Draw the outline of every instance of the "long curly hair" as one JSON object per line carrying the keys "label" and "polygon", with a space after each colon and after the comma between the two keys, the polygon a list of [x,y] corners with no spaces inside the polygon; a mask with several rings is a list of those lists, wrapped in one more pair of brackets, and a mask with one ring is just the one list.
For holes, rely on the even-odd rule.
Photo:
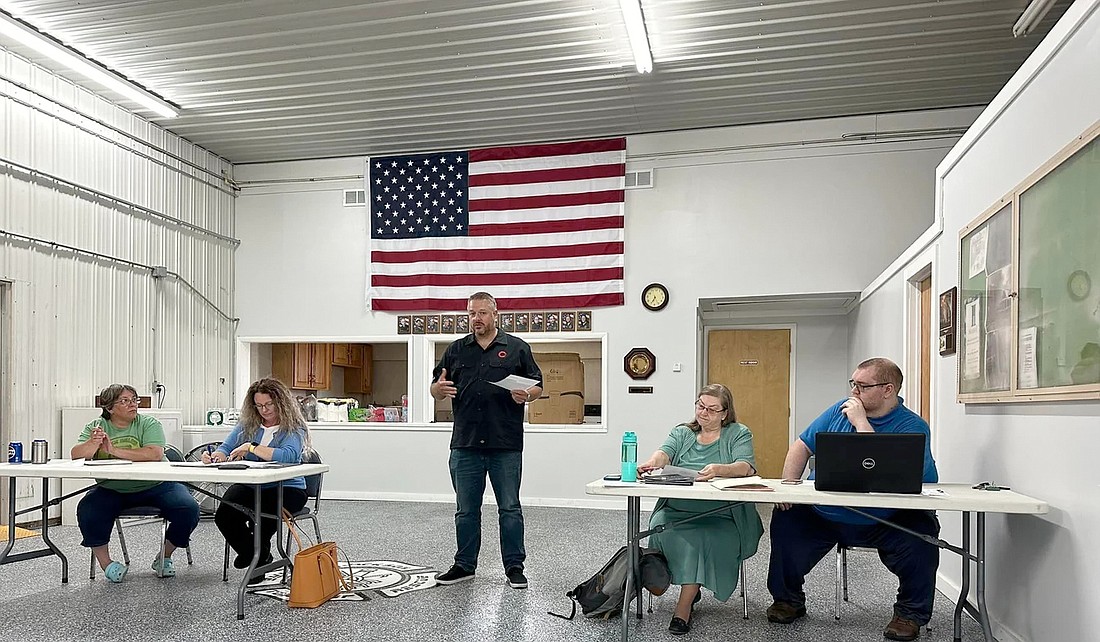
{"label": "long curly hair", "polygon": [[[697,403],[702,395],[717,397],[725,410],[725,415],[721,423],[723,428],[737,421],[732,393],[727,387],[722,384],[709,384],[701,389],[695,398]],[[698,432],[702,429],[697,420],[693,418],[691,421],[684,424],[694,432]]]}
{"label": "long curly hair", "polygon": [[275,435],[290,433],[299,430],[304,431],[305,435],[303,452],[311,450],[311,437],[305,418],[297,401],[286,384],[275,378],[264,378],[252,383],[247,390],[240,412],[240,423],[246,441],[255,441],[254,437],[262,430],[262,418],[255,407],[255,394],[262,393],[270,396],[275,405],[279,420],[279,427]]}

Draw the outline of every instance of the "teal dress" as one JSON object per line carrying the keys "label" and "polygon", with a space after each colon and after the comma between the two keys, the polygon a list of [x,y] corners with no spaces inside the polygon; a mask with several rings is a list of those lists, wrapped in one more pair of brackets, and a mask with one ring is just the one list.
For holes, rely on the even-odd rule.
{"label": "teal dress", "polygon": [[[712,591],[717,599],[724,602],[731,596],[737,585],[740,562],[756,553],[764,528],[754,504],[730,504],[729,509],[650,535],[648,546],[661,550],[667,558],[674,584],[701,584]],[[699,445],[696,433],[683,424],[674,428],[660,449],[669,456],[672,465],[699,470],[709,464],[728,464],[744,461],[755,467],[751,431],[742,424],[735,423],[722,428],[719,439],[710,445]],[[650,520],[650,528],[680,520],[715,508],[718,504],[712,501],[700,500],[659,499]]]}

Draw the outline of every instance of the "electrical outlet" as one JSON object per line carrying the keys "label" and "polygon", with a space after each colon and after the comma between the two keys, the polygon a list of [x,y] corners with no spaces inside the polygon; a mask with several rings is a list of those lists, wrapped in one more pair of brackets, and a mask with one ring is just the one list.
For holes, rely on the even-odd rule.
{"label": "electrical outlet", "polygon": [[682,370],[682,365],[680,362],[676,362],[673,364],[672,371],[675,372],[681,372]]}

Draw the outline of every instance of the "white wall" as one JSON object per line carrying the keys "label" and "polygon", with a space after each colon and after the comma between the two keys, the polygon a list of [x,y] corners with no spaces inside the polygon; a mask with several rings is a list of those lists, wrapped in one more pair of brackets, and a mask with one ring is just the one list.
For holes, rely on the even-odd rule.
{"label": "white wall", "polygon": [[[0,291],[4,309],[0,367],[0,442],[23,441],[25,454],[34,438],[48,439],[52,456],[67,455],[72,444],[62,443],[61,407],[92,405],[94,396],[110,382],[129,382],[143,395],[151,395],[154,378],[166,387],[165,407],[184,409],[184,421],[201,422],[205,407],[227,405],[232,378],[233,327],[195,293],[184,281],[231,316],[234,262],[233,195],[219,173],[232,171],[228,163],[91,93],[0,48],[0,256]],[[151,266],[162,266],[179,276],[153,279]],[[25,498],[41,486],[19,483],[17,495]]]}
{"label": "white wall", "polygon": [[[618,443],[624,430],[637,430],[643,454],[656,448],[672,426],[688,417],[697,382],[697,306],[700,298],[861,289],[933,221],[933,170],[953,140],[854,144],[840,140],[845,133],[969,125],[976,110],[949,110],[940,112],[864,117],[628,137],[628,167],[655,169],[655,188],[626,193],[626,306],[594,310],[594,331],[607,333],[609,378],[603,401],[607,433],[529,434],[523,495],[530,500],[584,501],[583,484],[617,466]],[[244,188],[237,204],[239,248],[237,299],[241,337],[369,337],[395,334],[395,315],[365,310],[367,251],[366,209],[342,207],[342,189],[362,188],[362,179],[302,180],[362,175],[363,157],[235,167]],[[452,492],[445,472],[449,432],[326,434],[321,440],[348,440],[350,453],[379,452],[378,474],[367,477],[354,467],[342,488],[349,492],[384,491],[414,457],[439,474],[405,480],[398,486],[405,492],[444,497]],[[810,338],[804,345],[810,370],[826,371],[825,382],[797,367],[800,391],[822,386],[807,404],[797,403],[799,431],[813,411],[842,396],[848,365],[826,364],[848,349],[843,340],[821,352]],[[658,371],[644,383],[655,388],[653,395],[627,395],[629,380],[617,364],[633,346],[647,346],[658,356]],[[666,284],[672,292],[670,306],[658,313],[644,311],[639,302],[640,289],[653,280]],[[426,389],[428,375],[414,337],[413,379]],[[673,362],[684,364],[680,374],[670,371]],[[423,389],[411,398],[427,402]]]}
{"label": "white wall", "polygon": [[[1080,402],[1009,404],[958,404],[955,400],[957,356],[933,357],[933,435],[942,480],[964,482],[993,480],[1050,503],[1051,513],[1040,516],[988,516],[988,598],[995,634],[1001,640],[1100,640],[1100,555],[1096,554],[1100,533],[1100,504],[1093,447],[1100,435],[1100,402]],[[942,234],[933,243],[934,293],[958,285],[958,232],[1100,118],[1100,0],[1078,0],[942,164]],[[866,354],[896,351],[904,346],[904,273],[883,275],[884,286],[868,293],[852,323],[853,344]],[[958,558],[945,553],[940,570],[942,587],[951,595],[960,580]],[[960,524],[957,514],[940,514],[945,536],[957,542]],[[904,268],[919,268],[920,259]]]}

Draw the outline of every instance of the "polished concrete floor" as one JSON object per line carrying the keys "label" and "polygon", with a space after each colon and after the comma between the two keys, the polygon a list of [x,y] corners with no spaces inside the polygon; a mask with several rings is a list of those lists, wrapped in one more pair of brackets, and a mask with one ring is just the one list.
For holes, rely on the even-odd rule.
{"label": "polished concrete floor", "polygon": [[[123,584],[112,585],[99,573],[93,582],[88,579],[88,555],[74,526],[51,529],[54,539],[69,557],[69,584],[60,584],[60,560],[47,558],[0,567],[0,641],[245,640],[262,639],[266,634],[277,640],[462,640],[609,641],[620,639],[620,621],[563,620],[547,615],[547,611],[568,613],[570,603],[564,594],[599,568],[626,537],[624,511],[537,507],[525,507],[528,590],[510,589],[500,567],[495,508],[486,505],[483,548],[477,576],[473,581],[362,602],[329,603],[315,610],[290,609],[270,597],[247,596],[245,620],[235,620],[235,592],[241,571],[231,571],[231,583],[221,582],[222,540],[212,522],[202,521],[192,544],[196,564],[187,567],[182,552],[176,554],[178,576],[159,580],[150,568],[160,528],[149,524],[126,529],[133,565]],[[679,640],[761,641],[800,640],[883,640],[881,632],[889,618],[897,583],[872,553],[856,552],[849,559],[850,602],[843,604],[841,621],[833,620],[834,567],[829,557],[807,579],[809,617],[787,626],[768,623],[764,613],[771,601],[765,587],[769,539],[765,534],[759,554],[747,561],[749,620],[743,619],[738,594],[722,605],[707,593],[693,617],[693,631]],[[323,537],[337,541],[352,560],[391,559],[447,570],[454,552],[453,505],[425,503],[325,501],[321,509]],[[631,621],[632,640],[672,640],[667,630],[676,595],[676,587],[653,602],[654,613]],[[951,601],[938,594],[931,632],[922,633],[922,640],[951,641]],[[964,640],[981,640],[980,628],[964,617]],[[27,539],[18,541],[16,551],[34,548],[41,540]]]}

